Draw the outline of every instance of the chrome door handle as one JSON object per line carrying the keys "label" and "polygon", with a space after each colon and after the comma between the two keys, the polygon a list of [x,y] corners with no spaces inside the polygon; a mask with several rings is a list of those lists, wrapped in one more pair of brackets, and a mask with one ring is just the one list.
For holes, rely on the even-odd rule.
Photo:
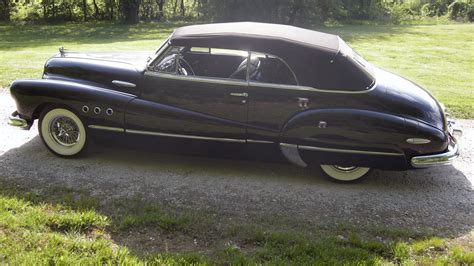
{"label": "chrome door handle", "polygon": [[111,82],[115,85],[123,87],[128,87],[132,88],[136,87],[136,84],[132,83],[119,80],[114,80]]}
{"label": "chrome door handle", "polygon": [[245,93],[230,93],[230,96],[241,97],[248,97],[248,93],[244,92]]}

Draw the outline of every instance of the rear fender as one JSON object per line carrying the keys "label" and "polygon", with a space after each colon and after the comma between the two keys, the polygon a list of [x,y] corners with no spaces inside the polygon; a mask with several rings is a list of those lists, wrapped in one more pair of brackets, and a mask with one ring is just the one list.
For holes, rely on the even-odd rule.
{"label": "rear fender", "polygon": [[[407,126],[404,118],[394,115],[372,111],[344,108],[328,109],[310,110],[299,113],[290,119],[283,128],[280,138],[282,143],[296,144],[304,161],[308,163],[320,163],[364,166],[382,168],[406,168],[406,159],[404,155],[403,144],[407,137],[417,132],[417,127],[411,127]],[[387,167],[382,164],[387,161]]]}

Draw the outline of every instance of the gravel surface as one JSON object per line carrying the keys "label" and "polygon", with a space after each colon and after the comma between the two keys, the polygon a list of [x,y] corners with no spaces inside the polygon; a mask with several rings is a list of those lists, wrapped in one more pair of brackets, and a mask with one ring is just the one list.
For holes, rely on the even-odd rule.
{"label": "gravel surface", "polygon": [[[247,217],[262,215],[269,217],[287,216],[317,225],[338,223],[360,225],[381,225],[447,232],[461,235],[470,232],[474,225],[473,209],[474,205],[474,120],[459,120],[465,131],[461,142],[462,156],[451,166],[404,172],[381,171],[375,170],[357,184],[341,184],[328,181],[319,170],[301,169],[278,160],[262,160],[261,147],[255,147],[249,152],[238,150],[239,156],[230,155],[220,156],[207,152],[202,156],[197,156],[158,152],[149,148],[107,147],[93,145],[87,154],[77,159],[62,159],[51,154],[43,145],[38,135],[36,125],[29,131],[23,131],[8,126],[6,117],[16,109],[6,90],[0,90],[0,179],[13,181],[41,189],[53,186],[60,186],[90,191],[92,195],[110,199],[132,196],[137,193],[149,199],[181,207],[212,210],[230,219],[241,219]],[[220,145],[203,146],[206,151],[219,149]]]}

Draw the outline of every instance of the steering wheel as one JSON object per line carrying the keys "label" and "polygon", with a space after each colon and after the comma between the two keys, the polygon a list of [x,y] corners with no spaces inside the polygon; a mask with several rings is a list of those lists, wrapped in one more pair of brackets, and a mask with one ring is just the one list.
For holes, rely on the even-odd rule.
{"label": "steering wheel", "polygon": [[180,75],[187,76],[191,74],[193,76],[195,76],[195,72],[193,70],[191,66],[184,58],[180,57],[178,61],[178,74]]}

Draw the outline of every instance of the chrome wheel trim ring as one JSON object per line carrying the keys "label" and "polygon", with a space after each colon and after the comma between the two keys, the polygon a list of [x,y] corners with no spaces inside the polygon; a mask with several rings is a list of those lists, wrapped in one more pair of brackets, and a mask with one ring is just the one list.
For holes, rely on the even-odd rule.
{"label": "chrome wheel trim ring", "polygon": [[[60,108],[56,108],[48,111],[40,120],[40,124],[38,125],[41,136],[44,143],[50,150],[59,155],[64,156],[72,156],[79,153],[85,146],[87,139],[87,134],[86,129],[81,119],[74,113],[66,109]],[[77,138],[75,138],[75,143],[71,146],[72,142],[64,141],[56,135],[56,139],[53,132],[52,135],[51,125],[61,117],[65,117],[73,121],[77,127],[79,134]]]}
{"label": "chrome wheel trim ring", "polygon": [[361,167],[352,166],[348,167],[343,167],[335,165],[321,165],[321,168],[325,174],[332,178],[339,181],[343,181],[347,182],[356,180],[362,177],[368,173],[370,169],[371,168]]}

